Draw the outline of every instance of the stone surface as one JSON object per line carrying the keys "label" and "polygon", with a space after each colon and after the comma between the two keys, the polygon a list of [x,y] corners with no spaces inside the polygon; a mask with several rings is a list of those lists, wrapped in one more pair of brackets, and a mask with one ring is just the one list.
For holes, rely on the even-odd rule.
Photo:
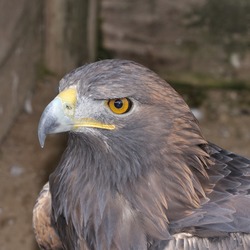
{"label": "stone surface", "polygon": [[138,60],[159,72],[164,74],[187,75],[196,78],[203,76],[230,80],[239,79],[249,81],[250,54],[249,43],[250,28],[249,25],[249,16],[250,2],[243,0],[236,1],[232,0],[223,0],[219,1],[213,0],[190,0],[186,1],[180,0],[171,1],[159,0],[141,0],[129,1],[101,0],[101,12],[103,44],[104,49],[111,51],[114,56]]}
{"label": "stone surface", "polygon": [[16,0],[9,1],[5,0],[1,0],[0,3],[0,82],[0,142],[19,111],[23,108],[23,104],[30,94],[35,84],[37,65],[41,59],[42,43],[41,35],[42,15],[42,1]]}
{"label": "stone surface", "polygon": [[70,70],[84,63],[88,57],[87,42],[87,14],[88,8],[86,0],[45,0],[45,11],[45,64],[48,69],[54,73],[61,76],[65,74]]}

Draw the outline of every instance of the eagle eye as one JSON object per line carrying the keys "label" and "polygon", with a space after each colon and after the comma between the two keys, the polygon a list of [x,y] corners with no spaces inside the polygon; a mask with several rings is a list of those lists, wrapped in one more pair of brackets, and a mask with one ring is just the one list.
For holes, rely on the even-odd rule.
{"label": "eagle eye", "polygon": [[116,114],[122,114],[126,113],[131,109],[132,105],[132,103],[130,99],[126,98],[115,98],[117,99],[112,99],[108,100],[107,104],[111,111]]}

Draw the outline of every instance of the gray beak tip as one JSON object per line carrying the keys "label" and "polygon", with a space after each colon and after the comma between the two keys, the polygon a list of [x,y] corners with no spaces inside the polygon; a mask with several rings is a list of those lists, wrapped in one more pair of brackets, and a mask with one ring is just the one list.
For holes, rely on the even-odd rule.
{"label": "gray beak tip", "polygon": [[41,130],[39,125],[38,136],[38,137],[41,148],[44,148],[45,141],[46,137],[46,133],[45,135],[44,131]]}
{"label": "gray beak tip", "polygon": [[43,142],[39,140],[40,146],[42,148],[44,148],[44,142]]}

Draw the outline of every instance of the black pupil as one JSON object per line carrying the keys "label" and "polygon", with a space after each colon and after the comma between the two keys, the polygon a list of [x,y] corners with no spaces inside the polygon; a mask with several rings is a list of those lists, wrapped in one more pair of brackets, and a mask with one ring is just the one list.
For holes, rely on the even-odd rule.
{"label": "black pupil", "polygon": [[114,102],[114,106],[118,109],[122,108],[123,106],[123,101],[120,99],[116,99]]}

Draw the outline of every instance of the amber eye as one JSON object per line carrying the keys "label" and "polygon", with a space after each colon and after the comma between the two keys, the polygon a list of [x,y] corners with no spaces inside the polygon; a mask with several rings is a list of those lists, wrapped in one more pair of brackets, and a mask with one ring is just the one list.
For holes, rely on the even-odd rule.
{"label": "amber eye", "polygon": [[108,103],[108,106],[113,113],[118,114],[123,114],[127,112],[131,109],[132,103],[128,98],[119,98],[117,99],[112,99],[108,100],[107,105]]}

